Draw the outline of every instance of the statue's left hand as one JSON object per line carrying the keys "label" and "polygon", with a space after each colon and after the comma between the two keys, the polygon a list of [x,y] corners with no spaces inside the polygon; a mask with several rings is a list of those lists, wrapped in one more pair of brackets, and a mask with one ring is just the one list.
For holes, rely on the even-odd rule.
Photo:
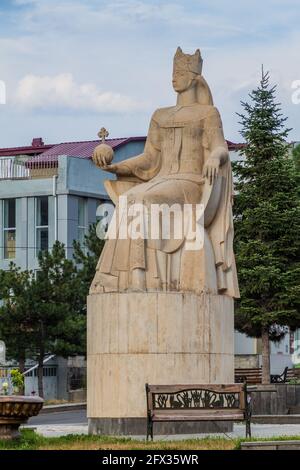
{"label": "statue's left hand", "polygon": [[218,175],[220,166],[220,162],[219,158],[210,157],[205,164],[203,170],[203,176],[209,179],[210,184],[213,184]]}

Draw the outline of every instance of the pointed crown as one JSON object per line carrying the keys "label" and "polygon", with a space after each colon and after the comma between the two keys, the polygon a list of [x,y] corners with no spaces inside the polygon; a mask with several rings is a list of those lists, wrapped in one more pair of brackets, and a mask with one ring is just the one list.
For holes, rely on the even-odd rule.
{"label": "pointed crown", "polygon": [[201,75],[202,71],[202,66],[203,62],[200,51],[198,48],[196,51],[193,55],[183,53],[181,48],[179,47],[178,47],[174,57],[174,69],[193,72],[193,73]]}

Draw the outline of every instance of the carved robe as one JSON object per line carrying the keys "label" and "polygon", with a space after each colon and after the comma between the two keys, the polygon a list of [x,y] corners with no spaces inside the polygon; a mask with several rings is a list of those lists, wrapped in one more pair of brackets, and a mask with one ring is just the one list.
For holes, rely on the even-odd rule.
{"label": "carved robe", "polygon": [[[239,293],[233,249],[232,196],[233,192],[230,160],[222,163],[219,174],[219,202],[214,211],[213,219],[205,225],[205,236],[203,249],[196,251],[185,250],[185,238],[173,240],[130,239],[124,240],[119,238],[107,240],[99,261],[91,292],[127,291],[131,289],[131,272],[137,267],[145,272],[145,289],[150,290],[169,290],[220,293],[239,298]],[[142,155],[124,161],[119,166],[127,167],[132,175],[139,179],[138,183],[122,195],[127,197],[128,204],[141,203],[148,207],[152,204],[198,204],[203,202],[205,188],[209,184],[202,174],[203,166],[215,148],[220,147],[228,148],[223,135],[222,124],[218,110],[214,106],[197,104],[189,106],[177,106],[157,110],[152,117],[144,152]],[[214,192],[215,187],[208,190]]]}

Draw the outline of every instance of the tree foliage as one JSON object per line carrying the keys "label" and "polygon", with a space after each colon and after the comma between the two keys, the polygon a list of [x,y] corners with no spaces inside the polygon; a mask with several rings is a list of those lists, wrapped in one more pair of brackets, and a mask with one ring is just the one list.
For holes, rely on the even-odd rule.
{"label": "tree foliage", "polygon": [[31,271],[23,271],[12,263],[7,271],[0,270],[0,337],[5,339],[8,358],[18,360],[21,370],[25,369],[25,359],[35,359],[38,363],[39,394],[43,397],[43,362],[47,354],[54,354],[66,357],[73,355],[85,355],[86,347],[86,301],[90,285],[94,276],[97,262],[104,243],[96,236],[96,225],[92,225],[83,246],[74,240],[74,259],[67,259],[64,245],[56,241],[51,251],[40,252],[38,256],[39,268],[36,274]]}
{"label": "tree foliage", "polygon": [[81,312],[86,314],[86,298],[95,273],[97,264],[104,245],[104,240],[98,238],[96,230],[96,224],[92,224],[89,229],[89,233],[85,237],[83,246],[77,241],[73,242],[74,253],[73,255],[75,263],[78,267],[77,274],[77,284],[79,303],[78,307]]}
{"label": "tree foliage", "polygon": [[294,163],[296,173],[296,177],[298,185],[299,193],[300,191],[300,144],[299,144],[295,146],[292,151],[292,155]]}
{"label": "tree foliage", "polygon": [[72,354],[84,354],[85,348],[85,327],[86,319],[79,307],[81,299],[78,290],[77,269],[72,260],[66,258],[64,245],[56,241],[51,251],[40,252],[38,257],[39,263],[39,269],[36,275],[31,271],[22,271],[12,263],[8,271],[0,271],[0,296],[2,303],[0,310],[0,334],[6,341],[8,356],[19,361],[27,358],[36,359],[39,365],[38,373],[39,383],[39,394],[43,397],[42,371],[43,361],[46,355],[51,353],[66,357]]}
{"label": "tree foliage", "polygon": [[295,329],[300,326],[300,262],[300,244],[299,240],[300,226],[300,218],[299,199],[295,166],[286,142],[289,131],[285,126],[286,118],[282,115],[280,105],[276,101],[276,87],[269,86],[269,74],[263,72],[261,81],[258,87],[250,93],[250,103],[242,102],[243,114],[239,114],[242,134],[246,144],[241,151],[241,159],[232,165],[236,180],[235,188],[236,192],[234,207],[235,231],[235,249],[241,294],[241,299],[237,304],[235,322],[237,329],[249,336],[261,337],[263,330],[267,331],[270,339],[280,339],[286,332],[285,326]]}

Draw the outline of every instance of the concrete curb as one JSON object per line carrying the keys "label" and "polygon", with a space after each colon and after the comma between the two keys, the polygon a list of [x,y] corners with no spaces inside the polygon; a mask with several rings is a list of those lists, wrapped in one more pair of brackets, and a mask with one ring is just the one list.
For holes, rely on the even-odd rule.
{"label": "concrete curb", "polygon": [[84,402],[80,403],[69,403],[58,405],[47,405],[43,407],[39,414],[45,414],[59,412],[63,412],[81,410],[85,410],[87,406],[88,405]]}
{"label": "concrete curb", "polygon": [[256,450],[254,451],[261,450],[300,450],[300,440],[273,441],[264,441],[246,442],[242,442],[241,445],[241,450]]}

